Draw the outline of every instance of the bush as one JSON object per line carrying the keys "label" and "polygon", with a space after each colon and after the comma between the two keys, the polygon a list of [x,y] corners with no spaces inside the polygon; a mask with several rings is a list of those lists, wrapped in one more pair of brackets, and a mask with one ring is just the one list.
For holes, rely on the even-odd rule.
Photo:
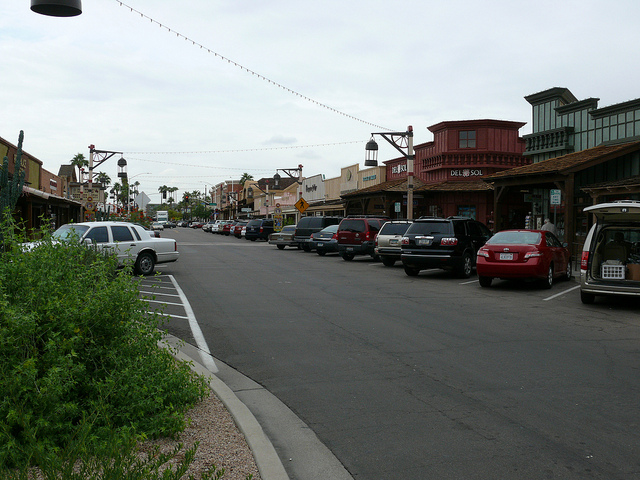
{"label": "bush", "polygon": [[118,270],[115,259],[101,254],[84,245],[55,243],[46,235],[38,247],[24,252],[16,242],[0,257],[0,392],[0,470],[32,464],[46,464],[81,437],[83,448],[90,455],[110,445],[136,437],[174,436],[184,428],[184,413],[208,392],[205,382],[191,371],[188,365],[176,361],[169,351],[157,347],[162,335],[159,329],[159,316],[146,313],[146,304],[138,298],[138,282],[129,270]]}

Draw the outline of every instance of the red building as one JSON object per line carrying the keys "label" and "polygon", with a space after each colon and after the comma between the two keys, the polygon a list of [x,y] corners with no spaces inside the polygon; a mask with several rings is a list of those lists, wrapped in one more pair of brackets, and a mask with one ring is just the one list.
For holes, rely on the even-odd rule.
{"label": "red building", "polygon": [[[519,136],[519,130],[525,123],[486,119],[482,120],[451,121],[439,123],[427,128],[434,134],[434,140],[415,146],[415,165],[414,216],[429,215],[441,216],[460,215],[476,218],[491,227],[494,220],[492,187],[481,179],[486,176],[530,163],[529,159],[523,156],[525,141]],[[386,162],[388,183],[393,181],[396,192],[398,180],[407,178],[406,158],[398,158]],[[510,221],[526,214],[522,200],[508,203],[510,211],[499,212]],[[406,213],[406,194],[402,201],[402,211]]]}

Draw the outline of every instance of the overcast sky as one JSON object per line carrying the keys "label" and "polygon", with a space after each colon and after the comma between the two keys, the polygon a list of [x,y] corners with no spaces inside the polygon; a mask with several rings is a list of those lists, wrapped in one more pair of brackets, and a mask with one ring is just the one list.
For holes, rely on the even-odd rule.
{"label": "overcast sky", "polygon": [[[531,109],[524,96],[557,86],[569,88],[578,99],[597,97],[602,107],[639,97],[640,2],[636,0],[523,1],[513,0],[382,1],[346,0],[251,0],[126,0],[83,0],[83,15],[69,18],[47,17],[30,12],[28,0],[13,0],[0,5],[0,136],[16,145],[20,129],[25,131],[24,150],[43,161],[45,168],[55,173],[78,152],[89,156],[88,146],[125,153],[131,182],[139,181],[153,202],[159,201],[158,186],[165,185],[191,191],[240,177],[244,171],[258,178],[302,164],[304,177],[323,173],[327,179],[340,175],[340,167],[364,162],[365,146],[372,132],[414,128],[416,144],[434,139],[426,127],[444,121],[488,118],[527,122],[520,134],[530,133]],[[117,181],[117,156],[98,168]],[[379,138],[381,161],[397,157],[396,151]]]}

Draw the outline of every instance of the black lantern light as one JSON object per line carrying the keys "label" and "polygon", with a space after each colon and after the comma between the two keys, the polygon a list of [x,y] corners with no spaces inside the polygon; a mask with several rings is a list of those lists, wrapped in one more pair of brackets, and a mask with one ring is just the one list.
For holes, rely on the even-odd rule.
{"label": "black lantern light", "polygon": [[68,17],[80,15],[82,12],[81,0],[31,0],[31,10],[35,12],[43,15],[59,17]]}
{"label": "black lantern light", "polygon": [[365,148],[366,152],[364,165],[372,167],[378,165],[377,156],[378,158],[378,145],[372,136],[369,142],[367,143]]}

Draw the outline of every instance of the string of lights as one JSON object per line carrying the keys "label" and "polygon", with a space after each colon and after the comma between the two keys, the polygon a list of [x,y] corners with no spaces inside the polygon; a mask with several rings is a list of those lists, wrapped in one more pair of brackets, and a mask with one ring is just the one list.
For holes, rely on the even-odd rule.
{"label": "string of lights", "polygon": [[[192,167],[205,168],[210,169],[223,170],[243,172],[247,170],[247,168],[235,167],[223,167],[215,165],[191,164],[187,163],[183,163],[171,162],[141,158],[129,157],[128,155],[128,159],[137,161],[171,165],[175,166]],[[251,168],[252,171],[261,172],[271,172],[274,170],[263,169],[259,169]]]}
{"label": "string of lights", "polygon": [[241,64],[226,57],[180,33],[126,4],[120,0],[114,0],[122,6],[128,8],[130,12],[138,14],[142,18],[146,19],[164,29],[168,32],[176,35],[176,37],[181,38],[190,43],[194,46],[204,50],[215,57],[220,59],[261,80],[265,81],[278,88],[327,110],[353,120],[382,130],[391,131],[391,129],[377,125],[348,114],[311,98],[285,86],[246,67]]}
{"label": "string of lights", "polygon": [[267,147],[262,148],[240,149],[224,150],[202,151],[171,151],[149,152],[123,152],[129,155],[154,154],[178,154],[182,155],[191,154],[219,154],[238,153],[262,151],[295,149],[310,148],[344,145],[349,144],[362,143],[360,140],[358,141],[352,141],[333,143],[307,145],[291,146]]}

